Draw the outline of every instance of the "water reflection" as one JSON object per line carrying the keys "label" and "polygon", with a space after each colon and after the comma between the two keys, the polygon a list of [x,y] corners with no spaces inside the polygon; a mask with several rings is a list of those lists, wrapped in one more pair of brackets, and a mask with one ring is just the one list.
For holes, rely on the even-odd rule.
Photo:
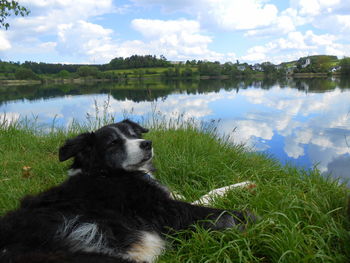
{"label": "water reflection", "polygon": [[205,94],[211,92],[220,92],[222,88],[228,91],[237,91],[253,87],[261,89],[268,90],[276,86],[283,88],[295,88],[300,91],[316,93],[319,92],[331,91],[337,88],[342,89],[349,89],[350,85],[350,79],[343,78],[341,79],[311,79],[297,80],[293,79],[277,80],[264,80],[258,81],[249,79],[247,80],[233,80],[221,81],[217,80],[209,81],[189,81],[185,82],[171,81],[138,82],[114,83],[104,83],[70,84],[42,85],[16,86],[0,86],[0,106],[9,101],[20,100],[27,100],[31,101],[41,99],[49,99],[58,97],[94,94],[110,94],[115,100],[132,100],[136,102],[147,101],[152,101],[160,99],[166,99],[167,96],[174,93],[195,94]]}
{"label": "water reflection", "polygon": [[[68,125],[74,120],[84,120],[87,113],[91,115],[101,114],[110,93],[110,102],[104,110],[120,119],[126,111],[136,118],[146,118],[157,112],[169,117],[175,117],[181,114],[185,118],[194,118],[204,121],[219,119],[218,128],[235,142],[242,142],[256,150],[265,151],[274,155],[283,162],[289,162],[305,167],[316,165],[323,172],[332,172],[333,176],[349,179],[350,161],[350,85],[349,79],[318,79],[300,80],[287,79],[278,81],[272,80],[257,81],[253,80],[182,82],[140,82],[118,84],[104,83],[85,85],[65,85],[18,87],[0,87],[0,115],[15,119],[21,116],[38,116],[39,121],[51,124],[53,119],[60,125]],[[96,104],[100,110],[96,112]]]}

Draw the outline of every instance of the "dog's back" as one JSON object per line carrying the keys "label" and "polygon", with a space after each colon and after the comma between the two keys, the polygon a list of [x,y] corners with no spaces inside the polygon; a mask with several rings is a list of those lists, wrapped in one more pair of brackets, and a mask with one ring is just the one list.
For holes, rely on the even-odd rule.
{"label": "dog's back", "polygon": [[[144,177],[142,173],[136,172],[115,171],[114,177],[97,177],[81,174],[70,178],[62,184],[36,196],[29,196],[22,200],[20,208],[5,215],[0,221],[0,232],[1,262],[11,262],[14,257],[19,262],[29,262],[29,258],[34,262],[74,262],[87,256],[91,252],[95,259],[99,256],[115,262],[131,262],[135,258],[147,258],[151,261],[164,249],[164,243],[160,233],[165,230],[162,216],[154,217],[155,214],[161,215],[161,211],[168,201],[168,193],[159,188],[157,184]],[[142,254],[142,246],[148,248],[150,255]],[[155,243],[150,246],[149,242]]]}

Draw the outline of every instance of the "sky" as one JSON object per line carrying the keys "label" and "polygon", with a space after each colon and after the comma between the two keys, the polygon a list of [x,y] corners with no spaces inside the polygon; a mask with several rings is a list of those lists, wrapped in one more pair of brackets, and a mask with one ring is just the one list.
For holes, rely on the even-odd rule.
{"label": "sky", "polygon": [[203,60],[226,62],[237,60],[251,64],[268,61],[276,64],[297,59],[304,56],[320,54],[335,55],[339,57],[350,56],[350,0],[74,0],[19,0],[20,4],[29,8],[31,12],[28,17],[11,17],[8,21],[11,27],[7,30],[0,28],[0,61],[30,61],[54,63],[88,63],[94,64],[107,63],[115,57],[127,57],[135,54],[142,55],[163,55],[170,61]]}

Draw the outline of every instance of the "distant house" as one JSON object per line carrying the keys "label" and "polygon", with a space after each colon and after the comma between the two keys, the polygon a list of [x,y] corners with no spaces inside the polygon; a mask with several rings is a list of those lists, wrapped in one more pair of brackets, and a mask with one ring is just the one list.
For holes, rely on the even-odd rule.
{"label": "distant house", "polygon": [[180,65],[185,64],[185,61],[170,61],[170,64],[176,65]]}
{"label": "distant house", "polygon": [[243,71],[246,69],[246,65],[238,65],[237,68],[238,70]]}
{"label": "distant house", "polygon": [[336,72],[341,70],[341,66],[336,66],[334,67],[333,67],[329,70],[332,72]]}
{"label": "distant house", "polygon": [[263,69],[260,64],[254,64],[252,67],[253,70],[255,71],[259,71],[259,72],[263,71]]}
{"label": "distant house", "polygon": [[284,67],[281,65],[277,65],[274,67],[278,70],[282,69]]}
{"label": "distant house", "polygon": [[306,58],[305,63],[301,65],[302,68],[306,68],[307,66],[311,64],[311,59],[310,58]]}

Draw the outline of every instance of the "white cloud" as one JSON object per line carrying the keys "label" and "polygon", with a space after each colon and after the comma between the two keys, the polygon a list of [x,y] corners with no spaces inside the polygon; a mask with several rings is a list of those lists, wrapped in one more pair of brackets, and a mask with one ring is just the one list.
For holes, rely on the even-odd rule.
{"label": "white cloud", "polygon": [[[284,10],[277,10],[277,7],[270,1],[248,0],[249,1],[226,0],[200,0],[195,2],[187,0],[175,1],[147,0],[132,0],[135,4],[147,7],[156,5],[161,7],[166,12],[185,12],[196,17],[203,27],[209,29],[214,27],[230,31],[239,31],[243,32],[245,37],[252,37],[262,39],[270,39],[277,36],[279,37],[268,42],[251,48],[239,59],[251,62],[260,62],[268,60],[278,63],[290,59],[297,59],[301,56],[317,54],[327,54],[341,56],[350,54],[348,40],[347,38],[341,38],[338,34],[350,32],[350,17],[346,10],[350,11],[350,0],[312,0],[308,1],[300,0],[291,0],[288,8]],[[298,26],[307,26],[311,24],[316,28],[326,29],[333,34],[328,33],[319,35],[302,32],[298,30]]]}
{"label": "white cloud", "polygon": [[80,20],[85,20],[100,15],[114,12],[114,8],[112,0],[102,0],[98,1],[92,0],[78,0],[73,2],[65,0],[49,0],[45,1],[33,0],[22,0],[20,3],[28,7],[31,11],[30,15],[26,17],[20,17],[14,18],[11,22],[11,31],[15,32],[16,39],[26,37],[37,37],[44,34],[51,35],[57,34],[59,24],[67,24],[76,22]]}
{"label": "white cloud", "polygon": [[323,54],[341,56],[350,55],[350,44],[339,44],[339,36],[330,34],[329,33],[320,35],[315,34],[312,30],[308,30],[304,33],[297,31],[291,32],[284,38],[279,38],[266,43],[267,44],[252,47],[248,49],[246,54],[241,57],[240,59],[252,62],[262,62],[268,60],[274,63],[282,63],[280,62],[295,60],[301,57],[311,55]]}
{"label": "white cloud", "polygon": [[[268,139],[267,135],[275,131],[286,138],[284,149],[288,156],[294,158],[299,158],[305,154],[303,147],[307,144],[317,147],[318,151],[323,152],[318,154],[315,150],[310,158],[312,162],[323,161],[319,168],[325,172],[328,163],[338,156],[349,153],[350,151],[344,136],[350,136],[349,129],[349,108],[350,92],[341,92],[338,88],[331,92],[319,94],[315,93],[303,94],[296,89],[288,88],[284,88],[281,94],[280,88],[276,87],[269,90],[255,90],[251,89],[240,91],[240,95],[246,96],[251,103],[263,105],[272,109],[279,109],[281,114],[258,115],[251,112],[244,117],[250,120],[244,122],[244,132],[238,132],[237,138],[246,140],[250,146],[255,141],[255,137]],[[299,122],[293,118],[301,115],[310,119],[306,122]],[[238,120],[236,125],[241,127],[241,121]]]}
{"label": "white cloud", "polygon": [[[27,0],[20,3],[29,6],[33,11],[29,17],[17,17],[11,23],[11,30],[8,34],[8,42],[2,48],[14,53],[31,54],[41,54],[45,52],[61,56],[66,61],[85,63],[107,63],[113,58],[119,56],[126,57],[135,54],[143,55],[147,54],[164,55],[169,59],[174,60],[203,59],[224,61],[237,59],[234,52],[222,53],[213,51],[208,47],[212,42],[212,37],[202,32],[198,21],[185,19],[169,20],[135,19],[131,21],[131,27],[142,35],[144,39],[127,40],[117,39],[117,32],[96,23],[89,22],[90,18],[106,13],[117,12],[111,0],[96,1],[92,0],[85,1],[80,0],[73,3],[65,0],[39,1],[31,1]],[[10,46],[8,43],[15,43]]]}
{"label": "white cloud", "polygon": [[349,14],[350,10],[350,0],[310,0],[306,1],[302,0],[292,0],[291,3],[292,8],[296,10],[299,17],[303,17],[307,19],[314,27],[322,29],[327,30],[335,34],[344,33],[350,33],[350,18]]}
{"label": "white cloud", "polygon": [[[61,19],[58,21],[67,21],[79,19],[85,19],[89,17],[101,15],[107,13],[115,12],[116,8],[113,4],[113,0],[77,0],[73,2],[69,0],[19,0],[20,4],[28,6],[32,13],[30,14],[37,18],[39,13],[40,14],[48,18],[50,22],[55,18]],[[48,13],[43,13],[44,10]],[[25,19],[31,19],[29,17]],[[62,15],[61,17],[58,15]]]}
{"label": "white cloud", "polygon": [[[32,60],[31,54],[43,54],[46,52],[48,55],[57,54],[57,50],[63,51],[62,47],[67,47],[66,52],[61,52],[60,55],[65,55],[70,56],[69,52],[73,52],[73,54],[81,54],[86,50],[91,62],[95,56],[99,57],[102,52],[98,48],[102,50],[107,48],[105,44],[101,45],[107,38],[107,33],[108,29],[105,29],[101,26],[87,22],[88,19],[107,13],[113,13],[116,9],[113,5],[112,0],[102,0],[98,1],[92,0],[78,0],[73,2],[65,0],[23,0],[19,3],[27,7],[32,11],[28,17],[12,17],[9,22],[11,26],[9,31],[7,31],[8,39],[12,44],[8,50],[9,54],[13,53],[15,54],[22,53],[26,60]],[[80,60],[80,62],[86,62],[86,57],[81,58],[75,58],[75,62]],[[73,48],[73,44],[78,45],[83,44],[79,53],[79,46]],[[65,42],[64,37],[70,38],[71,43]],[[78,35],[74,36],[67,31],[71,30]],[[86,28],[88,32],[81,31]],[[82,43],[84,39],[88,43]],[[63,29],[66,24],[66,30]],[[94,32],[97,35],[93,36]],[[89,33],[91,38],[88,38]]]}
{"label": "white cloud", "polygon": [[296,144],[294,140],[290,137],[286,137],[284,144],[284,150],[288,156],[289,157],[296,159],[304,155],[304,149],[302,145],[298,144]]}
{"label": "white cloud", "polygon": [[0,31],[0,51],[4,51],[11,48],[11,44],[9,40],[7,39],[6,32],[5,32],[1,30]]}
{"label": "white cloud", "polygon": [[245,33],[245,36],[253,36],[264,37],[277,35],[286,34],[292,31],[295,31],[296,28],[292,18],[288,16],[284,15],[285,16],[280,16],[276,18],[272,25],[268,27],[260,29],[250,30]]}
{"label": "white cloud", "polygon": [[[189,34],[197,34],[200,30],[200,25],[198,21],[181,19],[179,20],[166,20],[168,21],[163,20],[141,19],[134,19],[131,23],[133,27],[146,37],[157,37],[160,35],[171,35],[180,33],[185,32]],[[209,42],[212,40],[209,38],[205,41]]]}
{"label": "white cloud", "polygon": [[148,0],[133,0],[134,3],[145,6],[154,5],[159,5],[167,12],[174,12],[179,11],[188,13],[197,16],[199,20],[203,24],[211,23],[225,30],[242,30],[253,29],[261,27],[268,26],[277,18],[278,10],[276,6],[272,4],[264,3],[267,1],[255,0],[247,0],[243,1],[235,0],[204,0],[192,1],[188,0],[174,1]]}
{"label": "white cloud", "polygon": [[[133,0],[127,5],[123,6],[110,0],[78,0],[73,2],[66,0],[21,0],[20,4],[27,6],[33,12],[27,17],[10,17],[11,30],[0,34],[2,56],[11,59],[11,55],[21,53],[26,58],[22,60],[31,60],[30,54],[50,54],[65,61],[85,63],[104,63],[116,56],[129,56],[135,54],[148,54],[163,55],[172,60],[203,59],[225,61],[243,60],[251,63],[255,62],[270,61],[275,63],[297,59],[301,56],[317,54],[327,54],[341,56],[350,55],[350,44],[347,36],[350,32],[350,0],[291,0],[289,6],[284,10],[278,10],[273,0],[200,0],[196,1],[184,0]],[[132,37],[122,35],[114,25],[109,24],[108,28],[99,22],[102,17],[106,22],[105,14],[119,15],[128,11],[133,16],[124,16],[127,20],[140,14],[140,5],[146,10],[144,18],[131,20],[131,27],[142,35]],[[153,7],[160,8],[165,12],[171,13],[172,19],[165,20],[155,19],[147,19],[147,14]],[[237,45],[230,36],[231,32],[242,38]],[[315,28],[323,30],[329,33],[316,34]],[[218,39],[226,39],[232,42],[217,43]],[[244,40],[248,50],[241,52]],[[188,18],[180,20],[180,14]],[[236,55],[236,49],[244,54]]]}
{"label": "white cloud", "polygon": [[207,19],[206,14],[219,26],[225,29],[230,30],[244,30],[257,28],[265,26],[269,26],[276,19],[278,11],[275,5],[270,4],[266,4],[261,1],[253,0],[238,1],[236,0],[223,0],[219,1],[213,0],[206,0],[208,1],[203,1],[205,10],[201,10],[203,19]]}
{"label": "white cloud", "polygon": [[299,9],[300,14],[305,15],[316,15],[320,13],[321,9],[320,5],[318,0],[309,0],[307,1],[294,1],[297,6]]}
{"label": "white cloud", "polygon": [[306,31],[305,36],[304,36],[307,42],[308,41],[313,45],[326,46],[330,46],[334,44],[334,43],[338,38],[334,35],[328,34],[318,35],[314,34],[311,30],[307,30],[309,31]]}
{"label": "white cloud", "polygon": [[0,113],[0,125],[7,126],[8,126],[12,123],[14,123],[18,121],[20,117],[20,114],[17,112],[7,112],[5,113]]}
{"label": "white cloud", "polygon": [[236,59],[235,53],[229,53],[225,54],[211,51],[208,46],[212,41],[211,37],[202,34],[198,21],[181,19],[179,20],[164,20],[134,19],[131,23],[133,28],[145,37],[144,41],[137,40],[129,41],[118,41],[112,37],[114,32],[99,25],[80,20],[74,23],[64,24],[58,25],[58,37],[57,50],[64,54],[70,54],[82,58],[86,61],[92,63],[104,63],[115,57],[119,56],[126,57],[135,54],[144,55],[148,54],[163,55],[165,54],[168,59],[175,60],[199,59],[218,60],[222,61]]}
{"label": "white cloud", "polygon": [[322,13],[326,14],[329,13],[334,13],[343,12],[350,9],[349,2],[348,0],[307,0],[309,1],[301,0],[291,0],[291,6],[296,9],[297,9],[300,14],[306,16],[316,16]]}
{"label": "white cloud", "polygon": [[182,19],[176,20],[162,20],[140,19],[134,19],[131,24],[133,28],[143,34],[148,41],[142,44],[146,46],[150,53],[159,55],[164,54],[170,59],[177,60],[185,60],[194,58],[199,59],[218,60],[222,61],[235,59],[236,57],[234,53],[222,54],[224,53],[215,52],[209,49],[208,45],[212,42],[212,38],[206,35],[201,32],[199,21]]}
{"label": "white cloud", "polygon": [[[242,60],[253,62],[260,62],[268,60],[275,63],[279,63],[283,61],[286,61],[286,57],[282,53],[286,53],[290,54],[295,53],[296,57],[293,57],[294,60],[300,57],[300,51],[304,51],[304,55],[311,53],[309,52],[317,47],[313,45],[308,45],[305,41],[305,37],[302,33],[294,31],[288,34],[286,38],[280,38],[269,42],[262,46],[255,46],[247,50],[247,54],[241,57]],[[280,55],[281,59],[278,59]]]}
{"label": "white cloud", "polygon": [[350,15],[338,15],[337,14],[336,19],[339,21],[337,22],[343,26],[340,30],[343,31],[349,31],[350,29]]}
{"label": "white cloud", "polygon": [[321,29],[326,30],[335,34],[350,34],[350,15],[335,15],[329,14],[331,15],[322,15],[318,16],[314,19],[313,26]]}
{"label": "white cloud", "polygon": [[[136,116],[141,116],[146,119],[154,117],[153,114],[159,114],[160,118],[165,118],[175,120],[180,117],[184,120],[188,120],[194,118],[199,119],[208,116],[214,112],[210,107],[210,103],[223,99],[234,98],[236,94],[220,93],[215,93],[208,97],[206,94],[185,95],[181,94],[173,94],[168,96],[166,100],[158,100],[154,102],[136,102],[127,99],[123,101],[111,99],[108,109],[108,113],[113,114],[123,112]],[[100,96],[93,102],[89,104],[89,110],[84,109],[83,111],[88,111],[93,117],[96,112],[95,102],[101,110],[106,101],[106,96]],[[104,113],[100,111],[101,117]]]}
{"label": "white cloud", "polygon": [[91,62],[105,62],[109,60],[114,57],[113,54],[118,46],[113,43],[111,36],[113,32],[112,30],[103,28],[102,26],[84,21],[80,20],[75,23],[66,24],[62,24],[58,25],[58,39],[57,50],[63,54],[70,54],[80,58],[82,57],[87,59]]}

